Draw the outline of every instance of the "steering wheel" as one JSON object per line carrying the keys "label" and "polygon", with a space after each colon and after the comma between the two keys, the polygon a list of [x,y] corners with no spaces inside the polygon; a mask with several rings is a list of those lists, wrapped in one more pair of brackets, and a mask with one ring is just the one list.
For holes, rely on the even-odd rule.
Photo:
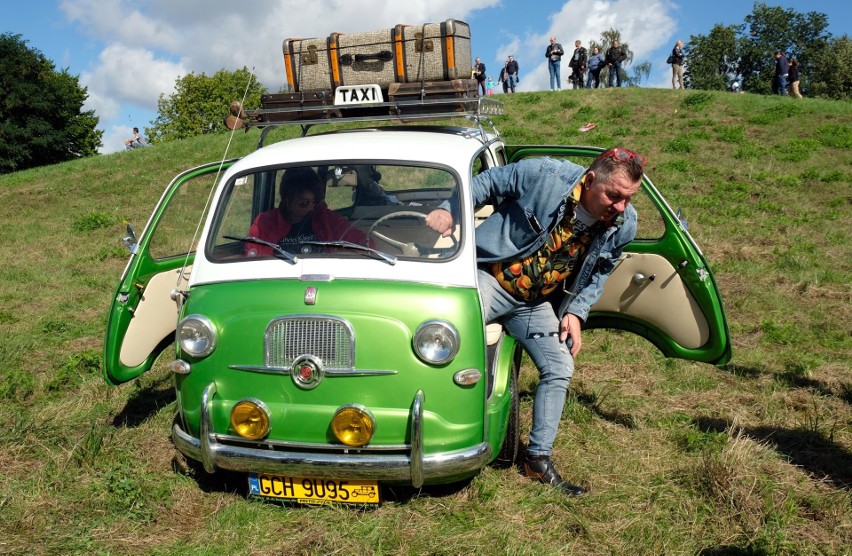
{"label": "steering wheel", "polygon": [[[377,231],[376,228],[379,224],[391,219],[398,218],[413,217],[424,221],[424,226],[427,215],[423,213],[415,211],[403,211],[389,213],[377,219],[371,226],[368,232],[368,236],[375,237],[401,250],[403,256],[409,256],[416,257],[420,256],[420,250],[414,242],[402,242]],[[453,249],[457,248],[457,241],[455,237],[450,235]]]}

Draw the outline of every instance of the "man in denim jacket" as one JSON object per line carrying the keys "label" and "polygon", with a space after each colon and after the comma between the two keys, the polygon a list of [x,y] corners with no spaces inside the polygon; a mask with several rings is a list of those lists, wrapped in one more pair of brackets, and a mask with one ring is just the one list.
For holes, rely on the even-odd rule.
{"label": "man in denim jacket", "polygon": [[[496,209],[476,230],[479,287],[486,322],[497,320],[521,343],[539,370],[540,376],[533,407],[533,422],[523,471],[527,477],[556,486],[569,495],[580,496],[586,493],[585,489],[564,480],[555,469],[550,458],[576,356],[582,347],[581,328],[624,248],[635,236],[637,215],[629,200],[639,191],[645,158],[621,147],[603,152],[587,170],[569,161],[546,158],[534,158],[487,170],[472,179],[472,192],[475,205],[498,201]],[[446,236],[453,230],[452,201],[427,215],[427,225]]]}

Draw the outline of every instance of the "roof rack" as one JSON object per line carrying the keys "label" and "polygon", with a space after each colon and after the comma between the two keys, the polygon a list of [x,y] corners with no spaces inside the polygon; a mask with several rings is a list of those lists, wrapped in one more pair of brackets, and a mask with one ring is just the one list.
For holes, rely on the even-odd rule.
{"label": "roof rack", "polygon": [[315,91],[306,93],[282,95],[289,97],[287,102],[264,102],[264,108],[234,112],[232,104],[232,116],[226,119],[226,125],[249,128],[254,127],[263,128],[258,148],[262,147],[267,133],[277,127],[287,125],[301,125],[303,137],[313,125],[358,122],[386,122],[407,123],[465,118],[472,121],[480,128],[481,137],[485,137],[484,123],[490,127],[495,135],[500,135],[490,118],[503,114],[503,102],[481,97],[455,98],[425,98],[425,93],[415,100],[408,99],[366,104],[339,105],[334,103],[334,97],[330,91]]}

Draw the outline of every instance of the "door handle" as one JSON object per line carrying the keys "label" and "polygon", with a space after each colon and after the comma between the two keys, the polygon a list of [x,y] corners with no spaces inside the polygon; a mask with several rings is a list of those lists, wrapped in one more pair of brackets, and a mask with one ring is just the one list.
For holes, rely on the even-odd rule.
{"label": "door handle", "polygon": [[638,286],[641,286],[647,283],[653,282],[656,277],[655,273],[647,277],[641,273],[635,273],[631,281]]}

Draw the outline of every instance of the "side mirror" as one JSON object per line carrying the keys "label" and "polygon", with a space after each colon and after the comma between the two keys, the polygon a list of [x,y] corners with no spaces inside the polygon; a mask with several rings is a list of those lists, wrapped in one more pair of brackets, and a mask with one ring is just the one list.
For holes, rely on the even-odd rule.
{"label": "side mirror", "polygon": [[136,234],[132,224],[128,223],[127,226],[127,236],[121,239],[129,250],[131,254],[136,254],[138,247],[138,242]]}

